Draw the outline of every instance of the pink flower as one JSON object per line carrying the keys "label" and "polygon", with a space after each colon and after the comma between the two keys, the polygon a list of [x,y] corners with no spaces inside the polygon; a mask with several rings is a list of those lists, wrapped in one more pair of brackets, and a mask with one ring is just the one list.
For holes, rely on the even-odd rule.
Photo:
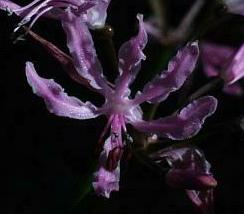
{"label": "pink flower", "polygon": [[83,1],[79,0],[35,0],[29,4],[23,7],[16,4],[11,1],[7,0],[0,0],[0,9],[5,10],[8,12],[13,13],[23,18],[15,30],[16,31],[22,26],[26,24],[31,21],[29,28],[31,28],[36,21],[42,16],[55,19],[65,19],[66,14],[65,10],[69,9],[75,15],[80,17],[80,21],[84,22],[91,28],[100,28],[104,26],[107,14],[107,10],[110,0],[87,0]]}
{"label": "pink flower", "polygon": [[[196,135],[200,130],[206,118],[214,113],[217,105],[217,101],[214,97],[208,96],[197,99],[185,107],[177,114],[151,121],[143,121],[143,113],[140,106],[143,102],[158,103],[166,100],[170,93],[178,90],[193,71],[199,55],[199,51],[197,42],[190,43],[178,51],[177,55],[170,62],[167,70],[163,71],[143,88],[142,93],[138,93],[134,98],[131,98],[129,86],[134,80],[141,67],[141,61],[147,59],[143,52],[147,42],[147,35],[144,25],[142,15],[138,15],[139,25],[139,30],[138,34],[122,45],[118,53],[119,63],[118,67],[119,75],[115,83],[115,87],[112,87],[104,77],[102,67],[97,57],[92,38],[87,25],[81,22],[78,16],[67,10],[66,19],[62,20],[63,27],[67,36],[67,43],[78,73],[81,77],[87,79],[92,87],[105,98],[105,102],[101,107],[97,107],[89,102],[83,102],[74,97],[68,96],[60,86],[52,80],[49,80],[38,76],[32,63],[26,62],[26,73],[28,82],[32,88],[34,93],[43,98],[49,111],[57,115],[81,120],[86,119],[91,119],[103,115],[107,117],[108,121],[100,138],[102,144],[103,150],[100,155],[98,171],[94,175],[94,180],[93,185],[97,194],[109,197],[111,191],[119,189],[119,165],[125,143],[123,136],[127,136],[127,131],[126,124],[130,124],[140,131],[148,133],[154,133],[159,136],[177,140],[185,139]],[[110,131],[110,136],[103,145],[105,134]]]}
{"label": "pink flower", "polygon": [[161,160],[166,159],[169,164],[171,168],[166,175],[166,181],[171,187],[176,188],[184,189],[187,195],[192,202],[196,208],[201,213],[212,213],[211,211],[213,208],[213,189],[217,186],[217,182],[210,171],[211,166],[207,160],[202,152],[198,149],[194,147],[185,147],[177,148],[169,147],[158,152],[152,155],[153,158],[157,159],[157,161]]}
{"label": "pink flower", "polygon": [[202,42],[200,46],[201,60],[202,58],[204,73],[209,77],[220,77],[225,81],[224,91],[227,93],[237,95],[242,95],[243,91],[241,87],[237,81],[244,77],[244,44],[238,49],[222,45],[211,43]]}

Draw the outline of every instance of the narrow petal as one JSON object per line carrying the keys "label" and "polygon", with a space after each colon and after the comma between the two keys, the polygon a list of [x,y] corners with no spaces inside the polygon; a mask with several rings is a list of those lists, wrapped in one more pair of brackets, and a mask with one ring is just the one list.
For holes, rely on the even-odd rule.
{"label": "narrow petal", "polygon": [[229,84],[229,85],[234,83],[240,79],[244,77],[244,43],[237,52],[233,58],[229,66],[224,70],[223,77],[227,84]]}
{"label": "narrow petal", "polygon": [[217,100],[213,97],[208,96],[197,99],[190,104],[184,108],[176,115],[170,116],[156,120],[147,122],[145,121],[132,123],[133,126],[142,132],[153,133],[159,136],[166,137],[175,140],[181,140],[192,137],[197,134],[200,130],[206,118],[210,116],[215,112],[217,105]]}
{"label": "narrow petal", "polygon": [[91,86],[104,92],[104,94],[109,93],[111,90],[107,83],[105,78],[102,73],[102,68],[100,63],[97,57],[92,38],[90,33],[86,24],[83,23],[79,17],[75,16],[69,11],[67,11],[68,17],[62,21],[63,28],[66,33],[67,39],[67,45],[74,60],[75,66],[78,72],[81,76],[89,81]]}
{"label": "narrow petal", "polygon": [[30,30],[29,29],[29,34],[33,39],[39,43],[47,50],[49,54],[55,58],[62,66],[63,68],[72,79],[77,82],[85,86],[94,91],[96,91],[96,89],[92,88],[89,83],[89,81],[81,76],[80,76],[75,67],[74,64],[72,57],[71,57],[65,53],[52,43],[48,41],[39,35]]}
{"label": "narrow petal", "polygon": [[22,7],[16,4],[11,1],[7,0],[0,0],[0,8],[1,10],[5,10],[9,12],[16,10],[21,8]]}
{"label": "narrow petal", "polygon": [[137,19],[139,20],[139,30],[138,35],[132,38],[128,41],[124,43],[121,47],[119,51],[119,69],[120,75],[116,81],[117,83],[117,88],[116,88],[118,96],[123,96],[127,95],[128,97],[128,86],[132,83],[141,67],[141,60],[145,60],[146,58],[142,51],[145,47],[147,43],[147,34],[144,25],[143,20],[143,16],[141,15],[137,15]]}
{"label": "narrow petal", "polygon": [[61,86],[56,83],[52,80],[41,78],[36,72],[33,64],[27,61],[26,66],[26,72],[27,80],[29,84],[32,88],[34,93],[43,98],[49,111],[57,115],[77,119],[88,119],[97,117],[96,108],[95,106],[88,102],[84,103],[77,98],[68,96],[61,87]]}
{"label": "narrow petal", "polygon": [[220,75],[220,74],[223,69],[231,60],[236,50],[235,48],[230,47],[207,42],[202,42],[200,45],[201,60],[202,60],[204,72],[208,77],[212,77]]}
{"label": "narrow petal", "polygon": [[168,71],[163,71],[160,75],[155,77],[152,81],[145,85],[142,93],[138,94],[134,100],[134,103],[139,104],[146,101],[153,103],[157,103],[163,101],[168,97],[170,93],[179,89],[184,83],[187,78],[193,71],[197,62],[198,57],[199,53],[198,42],[194,42],[187,45],[182,49],[178,51],[177,55],[170,62],[168,66]]}
{"label": "narrow petal", "polygon": [[23,18],[16,28],[15,31],[16,31],[22,26],[30,22],[31,22],[30,27],[31,28],[36,21],[42,16],[55,19],[60,19],[64,18],[65,14],[65,12],[64,8],[70,8],[74,14],[79,15],[77,16],[85,15],[86,12],[92,7],[96,4],[94,0],[88,0],[84,2],[82,2],[78,0],[64,0],[66,1],[60,0],[35,0],[23,7],[11,2],[12,1],[4,0],[0,0],[0,9],[1,9],[14,13],[18,16],[19,16]]}
{"label": "narrow petal", "polygon": [[[59,11],[56,10],[55,6],[54,6],[50,4],[54,0],[47,0],[43,1],[39,0],[35,0],[25,6],[21,6],[14,3],[8,0],[0,0],[0,9],[7,10],[10,14],[13,13],[22,18],[18,25],[14,30],[15,31],[16,31],[22,26],[30,22],[31,22],[30,27],[39,19],[39,17],[43,16],[51,18],[57,19]],[[55,10],[55,15],[52,14],[51,11],[54,12]]]}
{"label": "narrow petal", "polygon": [[87,20],[86,21],[89,27],[93,29],[102,28],[105,24],[106,19],[107,15],[107,9],[111,0],[97,0],[96,5],[89,10],[88,11],[86,16]]}
{"label": "narrow petal", "polygon": [[104,145],[104,149],[100,155],[99,162],[99,166],[97,172],[94,173],[93,184],[94,189],[98,196],[99,195],[103,196],[109,199],[111,191],[119,191],[120,170],[120,163],[118,162],[117,168],[111,171],[107,170],[107,159],[111,150],[115,149],[111,141],[111,138],[108,138],[105,143]]}

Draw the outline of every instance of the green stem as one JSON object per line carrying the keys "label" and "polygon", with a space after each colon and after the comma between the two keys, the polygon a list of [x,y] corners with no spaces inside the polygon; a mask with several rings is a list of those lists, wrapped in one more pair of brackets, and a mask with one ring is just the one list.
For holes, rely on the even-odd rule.
{"label": "green stem", "polygon": [[214,79],[200,88],[188,97],[188,98],[185,103],[185,104],[189,103],[194,100],[205,94],[214,89],[220,86],[222,86],[223,81],[224,80],[220,78],[216,78]]}
{"label": "green stem", "polygon": [[153,10],[156,18],[160,27],[162,33],[165,33],[167,31],[167,27],[166,12],[165,1],[163,0],[151,0],[150,2],[152,10]]}
{"label": "green stem", "polygon": [[113,37],[114,33],[113,29],[110,25],[106,24],[104,28],[95,31],[95,32],[99,41],[98,45],[101,46],[102,51],[103,49],[103,54],[105,54],[105,60],[109,61],[109,63],[105,63],[109,66],[108,69],[110,71],[109,76],[112,76],[113,80],[117,75],[118,71],[118,61],[116,52],[113,41]]}
{"label": "green stem", "polygon": [[159,106],[159,103],[155,104],[154,104],[149,111],[148,120],[153,120]]}

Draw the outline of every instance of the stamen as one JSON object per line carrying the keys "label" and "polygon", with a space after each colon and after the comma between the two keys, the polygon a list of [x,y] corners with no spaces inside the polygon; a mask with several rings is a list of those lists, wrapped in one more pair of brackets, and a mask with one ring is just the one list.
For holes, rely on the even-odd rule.
{"label": "stamen", "polygon": [[98,141],[100,147],[102,144],[102,147],[104,142],[103,139],[105,135],[108,131],[109,127],[110,128],[113,118],[114,120],[114,115],[111,115],[102,133],[99,138],[99,143]]}
{"label": "stamen", "polygon": [[38,19],[44,14],[54,8],[55,7],[51,6],[49,7],[48,7],[38,14],[33,20],[28,28],[27,33],[29,29],[30,30]]}
{"label": "stamen", "polygon": [[120,160],[121,160],[124,150],[122,147],[117,147],[115,148],[109,152],[107,160],[106,166],[109,171],[112,171],[116,169]]}
{"label": "stamen", "polygon": [[19,28],[30,21],[33,15],[34,17],[34,15],[39,13],[37,12],[43,7],[47,6],[46,4],[51,1],[53,0],[45,0],[45,1],[36,7],[27,14],[21,21],[18,25],[19,26],[15,28],[14,31],[15,32],[19,30]]}
{"label": "stamen", "polygon": [[119,118],[124,132],[126,133],[127,131],[124,117],[123,115],[119,115],[121,116]]}

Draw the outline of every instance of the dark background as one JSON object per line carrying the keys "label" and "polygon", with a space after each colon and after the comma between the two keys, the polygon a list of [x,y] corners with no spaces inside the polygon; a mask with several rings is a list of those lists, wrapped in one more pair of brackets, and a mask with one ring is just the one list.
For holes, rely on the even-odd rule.
{"label": "dark background", "polygon": [[[123,162],[122,167],[120,192],[111,194],[110,200],[97,197],[92,191],[85,195],[89,184],[92,167],[96,161],[92,155],[100,134],[106,122],[104,117],[91,120],[81,121],[58,117],[49,113],[42,100],[32,93],[31,89],[27,83],[24,72],[24,65],[26,61],[33,61],[40,75],[47,78],[52,78],[64,87],[68,93],[83,100],[89,100],[98,105],[103,101],[101,97],[70,80],[59,64],[47,54],[45,50],[29,38],[24,41],[13,44],[12,32],[19,20],[16,16],[7,16],[5,12],[0,12],[0,77],[1,111],[1,122],[3,162],[7,173],[7,182],[2,184],[8,188],[7,200],[7,210],[0,213],[31,214],[68,213],[131,214],[136,212],[142,214],[175,213],[194,213],[190,202],[182,190],[174,190],[165,185],[164,178],[140,163],[134,157],[128,162]],[[215,201],[216,213],[243,214],[244,210],[243,202],[244,180],[243,171],[244,155],[244,136],[239,124],[240,117],[244,112],[244,99],[223,94],[219,89],[211,93],[219,98],[219,107],[216,114],[208,120],[201,132],[202,137],[200,145],[212,166],[212,170],[218,182],[218,186],[215,192]],[[136,15],[139,11],[148,17],[151,11],[147,0],[112,0],[108,13],[107,22],[114,28],[114,43],[117,51],[123,42],[127,40],[137,32]],[[244,20],[241,16],[227,15],[228,19],[209,32],[205,38],[238,46],[244,39]],[[163,67],[158,60],[165,47],[150,41],[146,49],[147,61],[143,62],[142,70],[133,88],[141,87],[156,71],[156,67]],[[32,29],[57,45],[68,53],[65,44],[65,38],[59,23],[54,21],[41,19]],[[172,26],[176,25],[186,10],[193,1],[168,1],[169,17]],[[103,41],[95,36],[96,46],[104,67],[104,72],[112,79],[116,76],[102,48]],[[176,93],[160,107],[157,115],[163,116],[176,110],[175,100],[180,93]],[[192,90],[204,84],[207,80],[198,69],[199,73]],[[225,14],[221,11],[216,10],[220,15]],[[79,198],[83,199],[77,204]]]}

